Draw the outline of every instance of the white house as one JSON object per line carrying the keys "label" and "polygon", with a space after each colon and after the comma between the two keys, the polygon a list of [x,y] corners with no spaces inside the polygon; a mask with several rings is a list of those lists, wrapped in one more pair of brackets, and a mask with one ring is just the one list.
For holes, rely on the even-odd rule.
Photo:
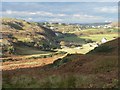
{"label": "white house", "polygon": [[60,25],[63,23],[58,23]]}
{"label": "white house", "polygon": [[103,43],[107,42],[107,39],[106,38],[102,38],[101,42]]}
{"label": "white house", "polygon": [[51,26],[50,29],[54,29],[55,28]]}
{"label": "white house", "polygon": [[95,26],[92,26],[92,28],[95,28]]}

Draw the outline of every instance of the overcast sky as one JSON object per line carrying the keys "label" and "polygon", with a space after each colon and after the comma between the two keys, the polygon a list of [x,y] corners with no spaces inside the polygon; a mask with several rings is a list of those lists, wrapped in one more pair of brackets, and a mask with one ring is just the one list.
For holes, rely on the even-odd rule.
{"label": "overcast sky", "polygon": [[3,2],[2,4],[2,8],[1,12],[3,17],[8,17],[24,19],[29,21],[33,21],[42,22],[44,21],[57,22],[76,23],[87,23],[102,22],[117,21],[118,11],[118,3],[116,2],[33,2]]}

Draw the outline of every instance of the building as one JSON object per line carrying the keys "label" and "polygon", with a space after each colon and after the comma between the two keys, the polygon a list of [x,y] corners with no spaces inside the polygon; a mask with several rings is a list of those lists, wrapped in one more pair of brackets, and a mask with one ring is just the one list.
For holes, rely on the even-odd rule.
{"label": "building", "polygon": [[107,42],[107,39],[106,38],[102,38],[101,42],[103,43]]}

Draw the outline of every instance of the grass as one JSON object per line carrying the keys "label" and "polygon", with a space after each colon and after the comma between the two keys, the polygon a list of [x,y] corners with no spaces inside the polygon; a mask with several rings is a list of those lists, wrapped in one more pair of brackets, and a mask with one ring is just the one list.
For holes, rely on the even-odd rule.
{"label": "grass", "polygon": [[28,59],[34,59],[43,58],[47,58],[52,57],[56,55],[63,55],[67,53],[65,52],[48,52],[50,53],[42,54],[38,54],[25,56],[27,60]]}
{"label": "grass", "polygon": [[[99,80],[96,74],[102,73],[102,74],[107,72],[114,71],[118,65],[118,62],[113,57],[107,58],[103,57],[105,58],[100,60],[96,59],[89,67],[91,68],[92,66],[92,71],[93,71],[92,75],[84,75],[80,74],[76,75],[74,74],[70,75],[68,74],[64,76],[62,75],[48,75],[47,77],[43,78],[37,78],[34,76],[28,74],[26,75],[23,74],[23,75],[16,76],[12,76],[12,78],[9,78],[9,76],[3,76],[5,77],[3,81],[3,88],[41,88],[82,88],[101,87],[106,87],[104,88],[111,87],[116,87],[117,85],[118,80],[113,78],[111,83],[102,82],[100,78]],[[87,39],[89,39],[95,41],[100,42],[103,37],[107,38],[108,40],[112,40],[113,38],[119,36],[116,34],[95,34],[95,33],[101,32],[103,31],[97,31],[97,29],[87,29],[89,30],[81,31],[81,33],[85,33],[90,35],[89,36],[79,36],[81,37],[75,36],[67,36],[61,39],[62,40],[69,42],[73,42],[83,44],[87,43],[84,41]],[[20,46],[21,47],[16,47],[17,53],[19,55],[30,55],[30,57],[25,57],[29,59],[46,58],[51,57],[54,55],[56,55],[56,53],[53,54],[53,52],[45,51],[38,50],[30,47]],[[70,53],[82,53],[80,52],[85,53],[91,49],[93,49],[86,45],[82,47],[84,48],[82,49],[68,48],[64,48],[64,50],[62,51],[66,51]],[[53,64],[55,65],[55,69],[56,68],[63,64],[73,60],[76,59],[76,55],[75,57],[71,56],[70,58],[65,57],[62,61],[62,59],[56,60]],[[96,51],[99,52],[105,52],[105,51],[109,52],[110,49],[111,51],[111,47],[101,47],[101,48]],[[25,42],[32,40],[29,38],[25,38],[18,37],[18,39],[20,38],[22,42],[23,41],[27,41]],[[32,64],[30,65],[34,64],[32,63],[36,64],[36,62],[32,62],[28,64]],[[66,27],[66,28],[68,31],[70,27]],[[59,52],[62,54],[65,54],[65,52]],[[25,28],[29,28],[29,25],[25,27]],[[94,32],[94,36],[90,34],[93,34]],[[37,71],[40,73],[42,73],[38,71],[40,70]],[[38,55],[33,55],[36,54]],[[33,24],[34,26],[34,23]],[[71,30],[72,32],[72,29]],[[10,49],[11,51],[11,48]],[[84,68],[83,69],[84,71]]]}
{"label": "grass", "polygon": [[81,36],[78,38],[86,39],[90,39],[97,42],[100,42],[102,38],[106,38],[108,40],[112,40],[114,36],[115,37],[119,37],[118,36],[117,32],[116,34],[98,34],[86,36]]}
{"label": "grass", "polygon": [[116,56],[112,56],[108,58],[109,57],[107,57],[103,59],[94,61],[92,66],[94,66],[93,69],[94,72],[97,73],[109,72],[117,69],[115,68],[118,68],[118,61]]}
{"label": "grass", "polygon": [[79,31],[73,31],[69,33],[82,33],[89,34],[95,32],[99,31],[97,30],[99,29],[95,29],[91,28],[92,29],[86,29]]}
{"label": "grass", "polygon": [[63,40],[67,42],[71,42],[84,44],[86,43],[85,40],[85,39],[77,37],[78,36],[69,36],[71,37],[66,37],[59,39],[62,40]]}
{"label": "grass", "polygon": [[[43,79],[38,79],[33,77],[29,75],[22,75],[18,77],[15,77],[9,80],[5,79],[3,82],[3,88],[92,88],[96,87],[98,88],[103,87],[107,88],[110,87],[108,88],[113,87],[117,87],[117,83],[118,83],[117,79],[112,79],[112,83],[109,84],[105,82],[98,82],[99,79],[94,75],[74,75],[76,74],[72,75],[72,74],[69,75],[70,74],[62,76],[58,75],[55,75],[49,76]],[[6,82],[7,80],[7,83]]]}
{"label": "grass", "polygon": [[69,88],[84,87],[89,87],[89,85],[93,80],[93,78],[89,78],[92,76],[88,76],[88,77],[80,75],[81,76],[75,75],[70,75],[66,76],[68,75],[62,77],[60,76],[54,75],[47,77],[43,79],[38,80],[38,79],[32,77],[27,75],[20,75],[22,76],[12,78],[10,82],[9,80],[9,84],[7,81],[7,85],[4,81],[3,86],[3,88],[23,88],[21,87],[28,88],[32,88],[30,87],[35,88]]}
{"label": "grass", "polygon": [[41,54],[48,54],[52,52],[46,51],[42,51],[31,47],[23,46],[19,46],[17,47],[16,45],[16,54],[19,55],[28,55]]}
{"label": "grass", "polygon": [[57,50],[59,51],[63,51],[67,52],[71,54],[80,53],[81,54],[85,54],[94,49],[94,47],[90,47],[89,44],[84,44],[82,47],[82,49],[72,48],[65,48]]}
{"label": "grass", "polygon": [[97,47],[93,50],[88,53],[108,53],[112,52],[112,49],[113,51],[115,47],[113,47],[101,45],[102,46]]}

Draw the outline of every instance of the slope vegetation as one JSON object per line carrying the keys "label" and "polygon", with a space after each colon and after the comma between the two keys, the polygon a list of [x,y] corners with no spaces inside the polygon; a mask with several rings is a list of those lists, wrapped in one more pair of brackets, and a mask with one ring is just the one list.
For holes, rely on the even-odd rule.
{"label": "slope vegetation", "polygon": [[[31,68],[27,68],[12,70],[3,70],[3,77],[5,77],[3,80],[3,87],[17,87],[15,88],[22,87],[30,87],[37,88],[35,87],[42,88],[102,88],[117,88],[118,86],[118,48],[119,50],[118,45],[119,47],[118,41],[120,41],[120,38],[119,38],[112,41],[110,41],[96,48],[92,51],[85,55],[75,54],[69,54],[65,57],[64,58],[60,58],[51,64],[40,67]],[[106,50],[106,47],[110,47],[108,48]],[[17,76],[19,75],[20,77]]]}
{"label": "slope vegetation", "polygon": [[43,27],[37,23],[32,22],[28,22],[24,20],[8,18],[2,18],[2,23],[1,28],[2,26],[2,32],[1,30],[2,36],[1,41],[3,49],[3,54],[5,55],[14,54],[18,54],[19,52],[23,52],[18,49],[24,46],[25,47],[29,47],[33,48],[34,51],[36,47],[38,49],[41,50],[50,50],[54,48],[58,48],[59,47],[58,40],[57,42],[56,37],[55,32],[54,32],[51,30]]}

